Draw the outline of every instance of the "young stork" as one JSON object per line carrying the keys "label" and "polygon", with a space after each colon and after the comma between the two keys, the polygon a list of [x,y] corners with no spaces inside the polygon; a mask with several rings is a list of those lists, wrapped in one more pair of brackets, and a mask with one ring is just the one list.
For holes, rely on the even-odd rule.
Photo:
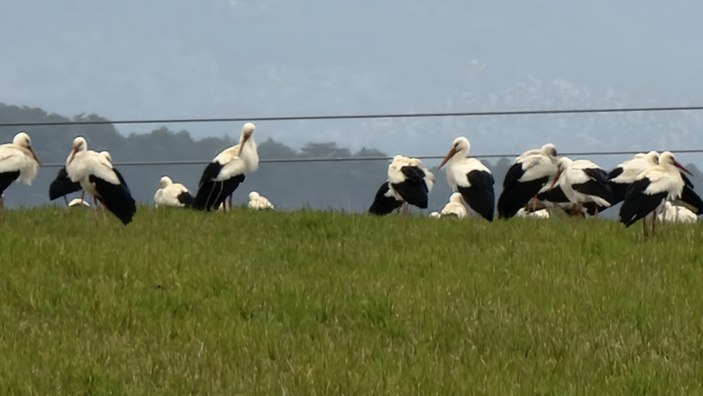
{"label": "young stork", "polygon": [[666,201],[660,212],[656,216],[658,221],[662,222],[675,223],[688,224],[697,223],[698,217],[694,212],[683,206],[675,205],[670,202],[671,201]]}
{"label": "young stork", "polygon": [[612,195],[613,195],[607,180],[607,174],[601,167],[589,160],[578,160],[574,161],[567,157],[562,157],[557,163],[557,173],[553,178],[552,186],[558,184],[561,189],[570,202],[576,205],[579,211],[581,207],[587,207],[589,214],[597,214],[601,211],[611,206]]}
{"label": "young stork", "polygon": [[[4,192],[13,181],[20,181],[30,186],[36,176],[40,163],[32,146],[30,136],[25,132],[19,132],[14,137],[12,143],[0,145],[0,195]],[[4,208],[4,197],[0,201],[0,209]]]}
{"label": "young stork", "polygon": [[155,207],[190,207],[193,201],[193,197],[185,186],[180,183],[174,183],[171,178],[167,176],[163,176],[160,180],[160,187],[156,192],[154,198]]}
{"label": "young stork", "polygon": [[503,184],[503,190],[498,200],[497,209],[500,218],[510,218],[516,215],[520,208],[524,208],[527,204],[556,173],[557,151],[554,144],[549,143],[536,150],[530,150],[517,157],[514,164],[508,169]]}
{"label": "young stork", "polygon": [[251,191],[248,196],[249,200],[248,207],[252,209],[259,210],[274,209],[274,205],[265,197],[261,195],[255,191]]}
{"label": "young stork", "polygon": [[428,195],[432,188],[434,183],[434,177],[430,171],[425,167],[419,159],[406,157],[407,156],[398,155],[393,158],[388,168],[388,180],[381,185],[369,210],[370,214],[385,215],[402,206],[405,214],[408,213],[408,203],[425,210],[428,206]]}
{"label": "young stork", "polygon": [[259,159],[256,144],[252,136],[256,126],[252,123],[244,123],[239,144],[226,149],[219,153],[205,169],[200,180],[197,194],[193,202],[193,208],[208,211],[218,208],[226,199],[232,195],[240,183],[244,181],[245,175],[258,170]]}
{"label": "young stork", "polygon": [[488,221],[492,221],[494,216],[495,206],[494,180],[490,170],[478,160],[474,158],[467,158],[470,148],[470,141],[465,137],[459,137],[454,140],[451,148],[446,156],[440,165],[440,168],[447,164],[445,171],[448,183],[454,192],[461,193],[463,200],[468,203],[469,207],[478,213]]}
{"label": "young stork", "polygon": [[467,216],[468,213],[462,197],[461,193],[456,192],[451,194],[449,201],[443,208],[440,213],[442,217],[455,217],[461,219]]}
{"label": "young stork", "polygon": [[[640,219],[644,219],[648,214],[652,213],[652,223],[651,230],[653,236],[656,228],[656,211],[663,206],[665,201],[679,199],[686,184],[680,171],[691,174],[688,170],[679,163],[671,152],[665,151],[659,157],[659,165],[651,167],[639,175],[628,191],[619,212],[620,220],[627,228]],[[646,223],[643,223],[644,236],[648,235]]]}
{"label": "young stork", "polygon": [[631,185],[641,173],[650,167],[657,165],[659,154],[655,151],[651,151],[646,154],[642,153],[636,154],[634,158],[621,163],[608,174],[608,179],[613,195],[613,200],[610,204],[614,205],[624,200],[627,191]]}
{"label": "young stork", "polygon": [[74,139],[71,152],[67,160],[66,168],[70,181],[79,182],[83,190],[89,193],[109,211],[117,217],[126,225],[131,222],[136,211],[136,204],[123,177],[113,166],[108,155],[88,150],[86,139],[80,136]]}

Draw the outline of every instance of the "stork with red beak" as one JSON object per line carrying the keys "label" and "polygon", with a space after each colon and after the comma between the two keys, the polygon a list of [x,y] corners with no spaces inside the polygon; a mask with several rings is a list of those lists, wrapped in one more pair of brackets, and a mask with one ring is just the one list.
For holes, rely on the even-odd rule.
{"label": "stork with red beak", "polygon": [[74,139],[71,152],[66,163],[66,171],[71,181],[80,183],[82,189],[90,194],[108,210],[121,220],[125,225],[131,222],[136,210],[136,204],[123,177],[113,166],[109,156],[88,149],[87,142],[83,137],[79,136]]}
{"label": "stork with red beak", "polygon": [[462,198],[465,203],[484,218],[489,221],[493,220],[495,209],[494,179],[491,172],[485,165],[475,158],[467,158],[470,148],[470,141],[465,137],[458,137],[453,141],[452,146],[444,159],[440,164],[440,168],[446,165],[445,171],[448,183],[454,192],[461,193]]}
{"label": "stork with red beak", "polygon": [[[30,185],[36,176],[40,163],[32,146],[30,136],[25,132],[18,132],[11,143],[0,145],[0,195],[7,189],[12,182],[17,181]],[[4,205],[4,198],[0,202],[0,210]]]}
{"label": "stork with red beak", "polygon": [[198,191],[193,202],[193,208],[209,211],[220,206],[226,199],[232,195],[240,183],[244,181],[246,175],[258,169],[259,161],[257,146],[252,136],[256,126],[252,123],[244,123],[239,143],[220,152],[204,170],[199,183]]}
{"label": "stork with red beak", "polygon": [[[627,227],[644,218],[651,213],[652,217],[651,235],[655,235],[657,210],[661,208],[667,200],[675,200],[680,198],[686,184],[682,176],[681,171],[692,174],[677,161],[673,153],[666,151],[659,156],[659,165],[651,167],[640,174],[628,190],[619,214],[621,222]],[[647,236],[647,229],[645,224],[643,235]]]}

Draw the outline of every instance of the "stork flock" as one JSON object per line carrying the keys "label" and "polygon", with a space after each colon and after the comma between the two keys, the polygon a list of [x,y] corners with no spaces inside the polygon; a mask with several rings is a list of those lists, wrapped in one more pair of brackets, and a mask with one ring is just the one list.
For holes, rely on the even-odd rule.
{"label": "stork flock", "polygon": [[[476,158],[469,158],[470,142],[466,137],[458,137],[453,142],[449,151],[439,167],[444,169],[448,183],[454,192],[441,212],[431,212],[430,217],[466,217],[470,209],[488,221],[493,221],[496,207],[499,218],[526,217],[548,218],[555,207],[573,216],[595,216],[614,205],[622,202],[619,214],[620,220],[627,228],[642,218],[645,236],[649,232],[645,218],[651,214],[651,233],[655,233],[657,221],[694,222],[703,211],[703,200],[695,193],[693,185],[686,175],[691,173],[677,161],[673,153],[666,151],[660,154],[656,152],[641,153],[608,172],[590,160],[559,157],[555,145],[548,143],[537,149],[529,150],[517,157],[505,175],[502,191],[496,204],[494,194],[494,179],[490,170]],[[408,204],[424,209],[428,208],[428,196],[435,178],[419,159],[395,156],[388,167],[388,178],[380,187],[368,212],[377,215],[386,215],[401,207],[406,214]]]}
{"label": "stork flock", "polygon": [[[621,201],[620,220],[627,228],[641,218],[647,235],[646,217],[651,214],[651,232],[655,233],[656,221],[694,221],[703,211],[703,201],[694,191],[694,186],[685,175],[691,173],[679,163],[671,152],[639,154],[608,172],[590,160],[559,157],[554,144],[546,144],[538,149],[529,150],[517,157],[505,176],[503,188],[496,205],[493,174],[481,161],[469,157],[470,141],[465,137],[457,137],[439,167],[444,169],[448,183],[454,192],[441,212],[432,212],[433,217],[449,216],[463,218],[472,210],[488,221],[493,221],[497,208],[499,218],[508,219],[516,216],[537,217],[550,217],[550,209],[562,207],[568,214],[580,216],[596,215]],[[244,123],[238,144],[223,150],[204,168],[196,195],[192,196],[186,187],[167,176],[162,177],[154,198],[156,206],[186,207],[204,211],[231,208],[232,195],[247,175],[258,170],[259,158],[253,135],[256,126],[252,123]],[[49,190],[51,200],[82,190],[93,198],[93,206],[101,205],[126,225],[131,222],[136,211],[136,203],[124,178],[116,168],[109,153],[89,150],[86,138],[79,136],[74,139],[64,167],[60,169]],[[428,208],[428,196],[435,183],[434,175],[419,159],[398,155],[389,163],[387,180],[381,184],[369,209],[370,214],[382,216],[401,209],[407,215],[409,204],[424,209]],[[0,145],[0,195],[15,181],[31,184],[37,173],[40,163],[27,132],[19,132],[9,144]],[[250,192],[249,207],[255,209],[272,209],[273,205],[258,193]],[[691,208],[692,212],[683,206],[673,203],[682,203]],[[83,206],[85,201],[81,198],[77,204]],[[0,210],[4,201],[0,197]]]}
{"label": "stork flock", "polygon": [[[198,210],[210,211],[214,209],[231,207],[231,196],[247,174],[257,170],[259,161],[256,143],[253,138],[255,127],[251,122],[243,125],[239,143],[222,151],[206,167],[200,180],[197,193],[194,198],[185,186],[179,183],[174,183],[168,175],[161,178],[160,187],[154,196],[155,206],[191,207]],[[81,190],[93,197],[93,206],[101,205],[126,225],[132,221],[137,209],[136,203],[124,178],[113,164],[111,155],[108,151],[96,152],[88,149],[88,143],[84,137],[79,136],[74,139],[64,167],[60,169],[49,189],[49,198],[53,200]],[[17,181],[30,185],[37,173],[40,163],[32,145],[30,136],[25,132],[19,132],[14,138],[12,143],[0,145],[0,195],[4,192],[12,182]],[[250,195],[250,207],[261,209],[273,208],[269,201],[253,191]],[[90,206],[82,198],[71,202],[68,206]],[[4,202],[0,200],[0,210]]]}

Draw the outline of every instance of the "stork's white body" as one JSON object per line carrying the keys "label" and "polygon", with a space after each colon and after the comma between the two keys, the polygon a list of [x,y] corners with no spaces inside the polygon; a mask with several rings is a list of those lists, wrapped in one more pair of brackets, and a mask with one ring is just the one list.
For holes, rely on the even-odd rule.
{"label": "stork's white body", "polygon": [[255,191],[249,192],[249,198],[248,207],[255,210],[261,210],[274,209],[274,205],[265,197],[261,195]]}
{"label": "stork's white body", "polygon": [[677,223],[689,224],[696,223],[699,217],[693,212],[687,208],[679,205],[674,205],[670,202],[666,201],[660,211],[657,215],[657,219],[662,222]]}
{"label": "stork's white body", "polygon": [[165,176],[160,179],[160,188],[155,192],[154,199],[155,207],[185,207],[185,203],[179,202],[179,196],[184,193],[189,193],[189,191],[182,183],[174,183],[170,177]]}
{"label": "stork's white body", "polygon": [[609,207],[610,203],[601,197],[595,195],[585,194],[575,190],[573,186],[579,184],[585,184],[593,179],[583,171],[587,169],[597,169],[605,172],[600,166],[589,160],[579,160],[573,161],[566,157],[564,157],[558,161],[562,162],[564,167],[557,182],[566,196],[572,203],[577,204],[592,202],[604,207]]}
{"label": "stork's white body", "polygon": [[12,143],[0,145],[0,173],[19,172],[19,176],[14,180],[30,185],[35,178],[39,167],[39,163],[31,147],[31,141],[28,135],[23,132],[19,132],[14,138]]}
{"label": "stork's white body", "polygon": [[468,212],[466,206],[460,193],[453,193],[450,197],[449,201],[443,208],[440,213],[442,217],[452,217],[463,218],[467,216]]}

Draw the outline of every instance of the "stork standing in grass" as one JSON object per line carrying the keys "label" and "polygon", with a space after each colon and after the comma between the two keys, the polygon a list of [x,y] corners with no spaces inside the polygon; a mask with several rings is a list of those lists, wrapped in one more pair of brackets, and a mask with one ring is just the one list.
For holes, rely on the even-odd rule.
{"label": "stork standing in grass", "polygon": [[[30,185],[36,176],[40,163],[34,150],[32,145],[30,136],[25,132],[19,132],[14,137],[12,143],[0,145],[0,197],[13,181],[18,181]],[[0,200],[0,209],[4,208],[4,196]]]}
{"label": "stork standing in grass", "polygon": [[557,151],[554,144],[549,143],[544,145],[539,149],[527,151],[516,158],[515,162],[507,171],[503,184],[503,189],[499,198],[497,206],[499,217],[504,218],[511,218],[522,208],[524,208],[531,199],[536,196],[540,189],[552,179],[556,173]]}
{"label": "stork standing in grass", "polygon": [[117,169],[113,167],[110,156],[90,150],[89,151],[86,139],[80,136],[74,139],[71,152],[66,163],[67,173],[71,181],[80,183],[82,189],[94,197],[94,201],[98,201],[109,211],[119,218],[122,223],[126,225],[131,222],[136,211],[136,204],[124,179]]}
{"label": "stork standing in grass", "polygon": [[465,137],[458,137],[453,141],[452,146],[444,159],[440,164],[440,168],[446,164],[445,171],[448,183],[454,192],[459,192],[468,206],[489,221],[493,220],[495,209],[494,179],[490,170],[478,160],[474,158],[467,158],[470,148],[470,141]]}
{"label": "stork standing in grass", "polygon": [[244,123],[239,144],[226,149],[219,153],[205,169],[200,179],[198,191],[193,202],[193,208],[208,211],[218,208],[226,199],[232,195],[240,183],[244,181],[246,175],[258,170],[259,158],[256,144],[253,138],[255,127],[254,123]]}
{"label": "stork standing in grass", "polygon": [[408,214],[408,204],[412,205],[425,210],[428,206],[428,194],[432,190],[434,183],[434,177],[430,171],[425,167],[419,159],[406,157],[401,155],[396,155],[389,165],[387,174],[388,176],[387,181],[382,184],[376,194],[374,201],[369,209],[369,213],[377,215],[385,215],[390,213],[394,210],[402,207],[404,214]]}
{"label": "stork standing in grass", "polygon": [[634,158],[621,163],[608,173],[608,179],[613,195],[613,200],[610,204],[614,205],[624,200],[627,191],[641,173],[647,169],[658,164],[658,160],[659,154],[655,151],[651,151],[645,154],[641,153],[636,154]]}
{"label": "stork standing in grass", "polygon": [[[655,235],[656,225],[656,213],[664,205],[667,200],[676,200],[680,198],[686,184],[681,172],[692,174],[677,161],[673,153],[666,151],[659,156],[659,164],[648,169],[640,174],[628,190],[619,214],[621,223],[628,227],[652,213],[651,234]],[[644,236],[648,234],[646,223],[643,223]]]}
{"label": "stork standing in grass", "polygon": [[[557,173],[554,177],[550,187],[555,188],[559,188],[568,201],[575,205],[576,211],[581,212],[584,206],[590,215],[594,215],[611,206],[610,202],[613,200],[613,195],[607,180],[607,174],[601,167],[589,160],[578,160],[574,161],[567,157],[562,157],[557,163]],[[538,194],[538,198],[550,193],[548,191],[543,193]]]}

